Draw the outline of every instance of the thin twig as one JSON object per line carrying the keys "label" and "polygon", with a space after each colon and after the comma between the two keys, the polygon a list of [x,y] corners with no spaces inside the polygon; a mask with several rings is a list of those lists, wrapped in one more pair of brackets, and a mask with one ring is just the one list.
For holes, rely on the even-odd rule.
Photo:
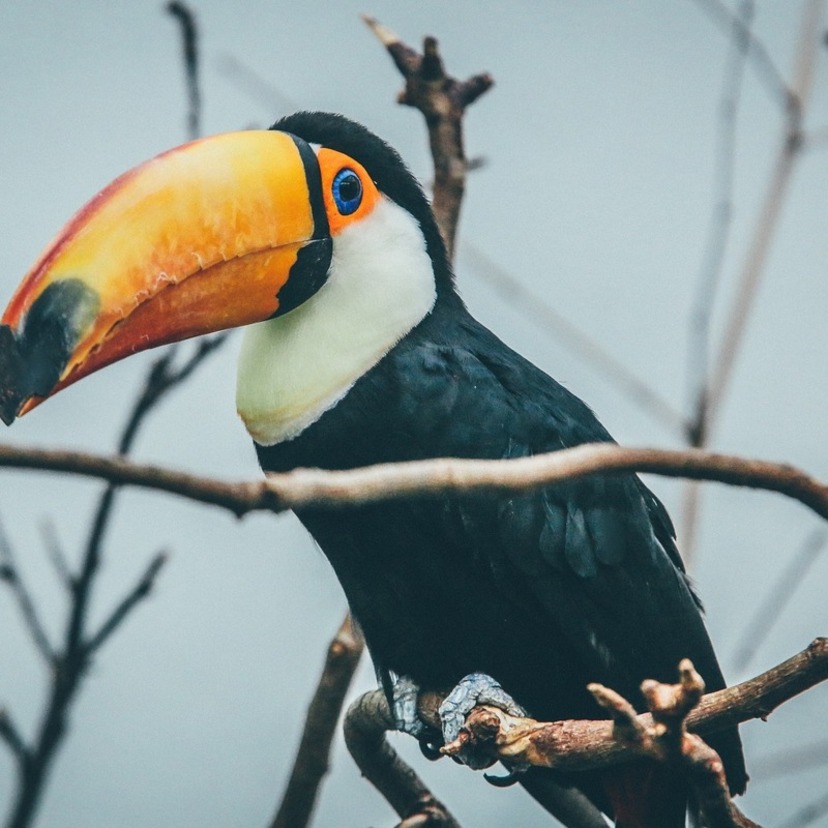
{"label": "thin twig", "polygon": [[46,552],[59,579],[70,594],[74,588],[74,577],[69,566],[68,561],[57,533],[56,527],[50,518],[44,518],[40,524],[40,530]]}
{"label": "thin twig", "polygon": [[689,445],[696,447],[703,445],[706,420],[710,324],[720,283],[724,259],[728,244],[732,222],[737,116],[741,98],[745,65],[749,49],[754,8],[754,0],[741,0],[737,17],[733,18],[729,54],[726,64],[724,88],[719,106],[719,124],[716,142],[714,173],[715,199],[709,223],[707,240],[697,283],[693,308],[691,312],[688,374],[689,398],[692,412],[687,434]]}
{"label": "thin twig", "polygon": [[6,744],[19,765],[25,764],[29,758],[29,750],[17,726],[6,709],[0,708],[0,740]]}
{"label": "thin twig", "polygon": [[721,0],[695,0],[696,4],[731,38],[735,33],[748,44],[748,56],[759,77],[769,94],[783,109],[788,107],[791,94],[787,84],[765,46],[750,29],[748,24],[742,21],[739,16],[734,15]]}
{"label": "thin twig", "polygon": [[290,777],[276,814],[270,828],[305,828],[310,822],[323,777],[328,771],[330,749],[345,697],[364,648],[364,641],[351,616],[347,613],[329,646],[322,674],[308,710],[305,726]]}
{"label": "thin twig", "polygon": [[793,86],[781,143],[765,199],[759,214],[749,251],[745,261],[725,328],[725,333],[710,383],[707,410],[707,425],[705,429],[708,433],[720,411],[765,266],[795,165],[802,143],[802,126],[812,91],[815,60],[821,44],[822,22],[824,14],[824,0],[806,0],[804,10]]}
{"label": "thin twig", "polygon": [[90,658],[108,639],[117,629],[139,602],[147,598],[150,594],[154,586],[158,574],[168,559],[167,553],[161,551],[151,560],[141,577],[132,589],[122,598],[96,632],[89,637],[84,646],[86,658]]}
{"label": "thin twig", "polygon": [[198,37],[195,15],[187,5],[179,0],[172,0],[166,7],[167,13],[176,18],[180,26],[182,39],[182,51],[184,62],[188,94],[188,134],[191,140],[197,138],[201,133],[201,95],[199,85],[199,60]]}
{"label": "thin twig", "polygon": [[52,664],[55,656],[54,650],[21,572],[16,562],[12,546],[5,533],[2,523],[0,523],[0,580],[7,583],[15,598],[26,629],[30,635],[36,648],[47,664]]}
{"label": "thin twig", "polygon": [[731,662],[733,671],[738,674],[746,668],[790,601],[812,566],[828,542],[828,531],[820,526],[808,535],[797,553],[783,570],[775,583],[770,587],[764,600],[759,603],[755,612],[746,626],[742,637],[735,649]]}

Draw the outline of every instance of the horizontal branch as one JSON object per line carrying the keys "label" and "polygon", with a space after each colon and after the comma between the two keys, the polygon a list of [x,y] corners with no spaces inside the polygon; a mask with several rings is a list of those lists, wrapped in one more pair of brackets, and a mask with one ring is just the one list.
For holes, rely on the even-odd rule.
{"label": "horizontal branch", "polygon": [[19,468],[74,474],[176,494],[195,501],[228,509],[239,517],[251,511],[281,512],[290,509],[345,506],[409,497],[414,495],[489,490],[520,491],[598,473],[642,472],[773,491],[797,500],[828,520],[828,485],[791,465],[744,458],[695,449],[677,450],[621,447],[607,442],[509,460],[477,460],[447,458],[379,465],[344,471],[300,469],[253,482],[225,482],[152,465],[135,463],[121,457],[0,445],[0,467]]}

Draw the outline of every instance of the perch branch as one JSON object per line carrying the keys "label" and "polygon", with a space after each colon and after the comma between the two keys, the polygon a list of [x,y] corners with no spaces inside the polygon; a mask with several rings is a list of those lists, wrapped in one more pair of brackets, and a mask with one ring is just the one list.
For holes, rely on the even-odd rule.
{"label": "perch branch", "polygon": [[[608,721],[571,720],[548,723],[512,716],[496,708],[481,705],[468,716],[462,737],[467,742],[473,742],[474,749],[503,761],[570,771],[583,771],[610,766],[634,759],[636,751],[613,737],[613,724]],[[803,651],[756,677],[732,687],[705,695],[686,717],[687,731],[703,735],[756,718],[765,719],[780,705],[828,678],[828,638],[818,638]],[[626,723],[632,739],[637,733],[651,730],[656,722],[651,713],[636,715]],[[433,694],[424,698],[421,711],[424,720],[432,722],[441,698]],[[451,754],[455,749],[450,745],[445,750]]]}

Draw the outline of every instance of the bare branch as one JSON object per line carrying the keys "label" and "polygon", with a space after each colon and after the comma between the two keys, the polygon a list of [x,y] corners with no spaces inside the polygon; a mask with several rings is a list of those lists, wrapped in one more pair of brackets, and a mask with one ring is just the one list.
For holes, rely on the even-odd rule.
{"label": "bare branch", "polygon": [[828,542],[828,531],[823,527],[817,527],[805,540],[798,552],[783,570],[778,579],[772,586],[765,598],[759,605],[746,627],[743,635],[735,650],[732,660],[732,669],[737,673],[743,671],[754,657],[759,646],[763,642],[814,563]]}
{"label": "bare branch", "polygon": [[425,116],[435,172],[433,211],[446,243],[450,258],[453,258],[460,211],[468,168],[463,142],[462,121],[465,109],[474,102],[494,84],[490,74],[482,73],[461,82],[446,73],[436,39],[430,36],[425,38],[422,55],[405,44],[394,32],[368,15],[362,15],[365,22],[388,52],[405,80],[405,86],[398,98],[399,103],[416,108]]}
{"label": "bare branch", "polygon": [[608,443],[596,443],[530,457],[502,460],[475,460],[448,458],[385,464],[343,471],[299,469],[283,474],[272,474],[264,481],[231,483],[146,464],[133,463],[123,458],[70,451],[55,451],[0,445],[0,466],[69,473],[176,494],[201,503],[222,507],[240,516],[253,511],[279,512],[311,506],[337,507],[408,497],[414,494],[464,492],[486,489],[520,491],[598,473],[638,472],[716,482],[777,492],[801,502],[822,517],[828,518],[828,485],[792,466],[693,449],[673,450],[623,447]]}
{"label": "bare branch", "polygon": [[[651,713],[637,714],[627,702],[606,687],[597,690],[623,727],[623,741],[617,741],[613,735],[613,724],[608,721],[571,720],[548,723],[512,716],[497,708],[482,706],[475,708],[467,719],[464,731],[466,741],[473,740],[475,749],[507,763],[520,763],[569,771],[579,771],[607,767],[632,760],[643,743],[640,736],[651,731],[655,721]],[[828,678],[828,638],[818,638],[802,652],[749,681],[703,696],[698,704],[686,717],[687,731],[703,735],[755,718],[766,719],[777,707]],[[441,699],[435,693],[423,699],[420,713],[425,721],[432,721]],[[628,743],[637,743],[632,749]]]}
{"label": "bare branch", "polygon": [[755,8],[753,0],[742,0],[739,6],[738,16],[733,17],[729,53],[726,66],[724,89],[719,107],[719,124],[716,145],[714,180],[716,195],[708,229],[708,235],[700,269],[690,323],[688,357],[688,382],[692,416],[687,431],[688,444],[698,447],[704,444],[705,438],[710,327],[729,238],[733,209],[733,198],[736,145],[736,122],[741,96],[745,64],[749,50],[751,26]]}
{"label": "bare branch", "polygon": [[55,525],[51,519],[47,518],[40,522],[40,529],[45,549],[58,577],[70,594],[74,588],[74,577],[71,571],[64,551],[59,539]]}
{"label": "bare branch", "polygon": [[271,828],[303,828],[309,824],[323,776],[327,773],[332,740],[345,696],[365,646],[361,634],[348,613],[330,644],[322,674],[307,713],[306,722],[291,774],[278,810],[271,824]]}
{"label": "bare branch", "polygon": [[117,629],[136,605],[150,595],[158,574],[168,558],[166,552],[159,552],[150,562],[142,576],[135,585],[124,597],[113,610],[98,630],[89,639],[83,646],[86,658],[91,657]]}
{"label": "bare branch", "polygon": [[771,96],[785,109],[790,105],[791,92],[781,73],[764,45],[750,29],[749,24],[738,16],[734,15],[721,0],[695,0],[696,4],[730,37],[735,34],[747,44],[747,53],[758,76]]}
{"label": "bare branch", "polygon": [[16,563],[13,549],[0,522],[0,580],[7,583],[17,602],[24,625],[39,653],[48,664],[52,663],[55,655],[44,626],[19,568]]}
{"label": "bare branch", "polygon": [[184,60],[189,102],[188,119],[188,133],[191,140],[197,138],[201,133],[201,96],[199,86],[199,78],[198,63],[199,57],[197,27],[194,13],[187,5],[179,0],[172,0],[167,5],[166,9],[169,14],[177,19],[181,29],[182,43],[182,49]]}
{"label": "bare branch", "polygon": [[22,765],[29,760],[29,751],[21,734],[18,728],[12,719],[10,714],[5,708],[0,708],[0,741],[4,742],[10,750],[17,762]]}
{"label": "bare branch", "polygon": [[710,383],[707,405],[707,426],[704,431],[709,432],[723,400],[757,292],[794,168],[802,146],[802,124],[811,94],[816,56],[821,44],[821,34],[823,30],[824,0],[807,0],[803,17],[794,82],[789,102],[783,136],[767,192],[755,227],[752,241],[741,273],[734,303],[728,316],[724,338]]}
{"label": "bare branch", "polygon": [[346,714],[344,728],[346,745],[363,775],[375,786],[403,820],[398,828],[427,824],[444,828],[459,828],[458,824],[443,804],[437,800],[415,772],[398,755],[385,740],[385,732],[395,729],[394,719],[384,693],[380,689],[363,695],[352,704]]}

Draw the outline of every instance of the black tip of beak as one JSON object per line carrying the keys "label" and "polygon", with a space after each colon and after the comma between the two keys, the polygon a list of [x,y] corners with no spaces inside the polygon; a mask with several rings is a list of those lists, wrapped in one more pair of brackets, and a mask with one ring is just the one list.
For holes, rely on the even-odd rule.
{"label": "black tip of beak", "polygon": [[29,310],[19,333],[6,324],[0,325],[0,417],[6,425],[11,425],[27,401],[35,396],[46,397],[53,391],[83,331],[95,316],[99,304],[97,294],[75,278],[50,284],[37,299]]}
{"label": "black tip of beak", "polygon": [[6,425],[11,425],[26,402],[35,394],[44,395],[50,392],[59,379],[60,368],[48,370],[48,362],[53,360],[44,359],[46,349],[42,345],[33,351],[27,348],[26,337],[18,338],[12,329],[5,324],[0,326],[0,417]]}
{"label": "black tip of beak", "polygon": [[0,325],[0,417],[7,426],[12,424],[25,400],[19,395],[19,384],[15,383],[15,355],[17,351],[17,341],[12,330],[6,325]]}

